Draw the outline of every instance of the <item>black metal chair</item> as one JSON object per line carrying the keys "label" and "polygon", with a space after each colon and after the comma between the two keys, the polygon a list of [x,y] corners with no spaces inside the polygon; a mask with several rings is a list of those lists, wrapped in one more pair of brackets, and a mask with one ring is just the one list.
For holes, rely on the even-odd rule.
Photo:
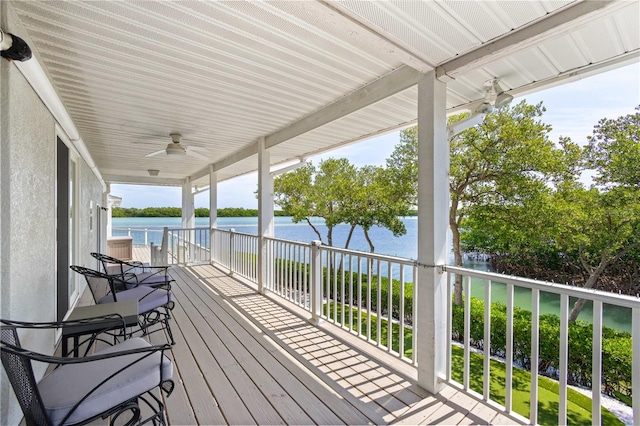
{"label": "black metal chair", "polygon": [[97,259],[102,265],[105,274],[118,277],[122,280],[126,281],[128,289],[140,285],[144,285],[154,287],[169,287],[174,281],[168,271],[170,266],[150,266],[149,264],[136,261],[124,261],[101,253],[91,252],[91,256]]}
{"label": "black metal chair", "polygon": [[163,286],[164,288],[141,285],[129,288],[129,283],[116,276],[106,274],[84,267],[73,265],[69,267],[74,271],[84,276],[90,289],[95,303],[98,304],[132,300],[137,300],[139,317],[138,326],[143,336],[158,331],[166,330],[171,344],[175,343],[169,322],[171,318],[170,312],[174,306],[170,289]]}
{"label": "black metal chair", "polygon": [[[142,338],[133,338],[80,358],[68,358],[45,355],[22,347],[19,336],[19,329],[29,329],[30,338],[34,337],[33,329],[53,329],[62,327],[73,322],[31,323],[4,320],[0,320],[0,357],[5,371],[23,412],[27,425],[81,425],[110,417],[110,425],[127,420],[126,425],[147,423],[165,424],[164,406],[156,391],[157,387],[169,396],[174,388],[172,362],[164,353],[170,349],[169,345],[153,346]],[[38,382],[34,374],[34,366],[37,362],[56,366]],[[142,403],[153,412],[148,418],[141,419],[141,407]],[[104,318],[94,318],[95,321],[104,321]]]}

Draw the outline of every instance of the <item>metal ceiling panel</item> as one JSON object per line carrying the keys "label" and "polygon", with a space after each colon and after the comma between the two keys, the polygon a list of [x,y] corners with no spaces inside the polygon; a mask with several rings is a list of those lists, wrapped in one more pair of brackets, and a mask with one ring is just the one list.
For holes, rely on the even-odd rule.
{"label": "metal ceiling panel", "polygon": [[[202,175],[212,163],[221,181],[257,169],[255,149],[257,139],[274,135],[366,97],[377,81],[408,65],[422,72],[484,49],[521,31],[537,42],[513,46],[447,80],[447,108],[452,111],[471,107],[484,97],[484,81],[498,77],[503,87],[515,94],[551,84],[572,74],[638,58],[640,54],[640,2],[621,0],[548,34],[537,34],[534,25],[584,3],[577,1],[434,1],[424,0],[375,2],[358,0],[324,1],[120,1],[17,1],[9,3],[21,21],[21,29],[70,115],[100,172],[131,183],[141,176],[148,180],[147,169],[160,169],[160,176],[178,179]],[[270,148],[273,164],[317,153],[413,123],[417,113],[415,86],[348,114]],[[195,160],[190,157],[144,156],[168,145],[170,132],[182,132],[184,145],[208,148],[208,161]]]}

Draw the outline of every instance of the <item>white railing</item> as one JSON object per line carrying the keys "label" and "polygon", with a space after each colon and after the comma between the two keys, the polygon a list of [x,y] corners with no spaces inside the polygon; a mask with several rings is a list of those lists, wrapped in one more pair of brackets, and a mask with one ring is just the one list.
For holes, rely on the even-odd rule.
{"label": "white railing", "polygon": [[416,334],[413,329],[416,319],[415,303],[411,302],[417,299],[417,288],[412,282],[417,275],[417,268],[414,261],[406,259],[342,249],[326,246],[319,246],[323,274],[321,286],[324,303],[320,317],[353,333],[382,349],[407,362],[416,363],[415,345]]}
{"label": "white railing", "polygon": [[[441,270],[449,276],[448,297],[451,301],[455,276],[462,277],[464,305],[459,309],[449,304],[446,317],[447,333],[462,342],[462,355],[455,358],[456,365],[462,364],[461,371],[454,371],[452,352],[460,347],[450,340],[447,347],[445,378],[447,382],[498,406],[510,415],[533,424],[539,423],[539,375],[533,366],[542,365],[539,348],[548,331],[541,333],[540,294],[555,294],[559,300],[558,363],[544,372],[559,381],[558,423],[566,425],[568,405],[570,369],[569,336],[569,298],[580,298],[593,302],[592,350],[591,354],[592,370],[591,374],[593,424],[601,424],[603,373],[603,305],[628,308],[632,319],[632,379],[619,385],[633,388],[633,394],[640,395],[640,299],[627,296],[451,266],[443,266]],[[418,271],[416,261],[324,246],[319,242],[303,243],[273,238],[264,238],[265,254],[263,288],[307,310],[314,321],[323,320],[334,324],[406,362],[416,365],[417,307],[419,298],[415,284]],[[254,282],[258,283],[258,258],[260,238],[254,235],[211,229],[211,262]],[[504,363],[504,379],[497,380],[504,398],[497,401],[491,396],[496,390],[496,381],[491,383],[492,364],[490,356],[492,347],[491,336],[498,328],[492,321],[492,303],[485,303],[482,314],[472,320],[472,288],[481,287],[484,300],[492,300],[492,284],[506,286],[505,304],[504,349],[492,353]],[[514,386],[516,374],[514,368],[533,370],[530,380],[528,413],[514,407],[514,393],[522,390]],[[530,330],[516,330],[514,294],[530,292]],[[524,366],[516,361],[514,336],[523,331],[528,334],[526,346],[531,351]],[[640,398],[633,398],[634,424],[640,424]],[[454,329],[453,310],[463,317],[462,331]],[[482,376],[482,385],[475,389],[471,374]],[[472,368],[472,361],[482,355],[482,362]],[[520,346],[517,355],[523,354]]]}
{"label": "white railing", "polygon": [[[514,289],[527,289],[531,293],[530,384],[530,413],[518,413],[527,417],[532,424],[537,424],[539,419],[538,404],[539,366],[541,361],[539,352],[541,337],[550,338],[540,335],[540,293],[558,294],[560,302],[559,313],[560,321],[559,326],[558,365],[552,369],[559,383],[558,424],[567,424],[567,410],[568,378],[571,367],[568,362],[569,332],[569,298],[584,299],[593,302],[592,351],[591,357],[592,365],[592,424],[601,424],[601,397],[603,370],[603,328],[602,323],[603,305],[612,305],[629,309],[632,320],[632,395],[640,395],[640,299],[633,297],[504,275],[473,270],[457,267],[445,266],[444,270],[449,274],[450,283],[454,283],[455,275],[462,277],[464,306],[463,361],[462,383],[455,381],[452,377],[452,345],[448,346],[446,377],[448,381],[458,384],[467,392],[476,393],[471,388],[471,365],[472,341],[481,340],[483,359],[482,377],[483,385],[477,396],[490,402],[491,364],[491,317],[492,303],[484,303],[483,330],[481,339],[471,337],[471,286],[483,286],[484,301],[491,301],[492,283],[503,283],[506,287],[506,344],[504,350],[500,355],[504,360],[505,366],[504,404],[500,403],[508,413],[513,414],[514,392],[513,368],[517,367],[514,363]],[[640,424],[640,398],[633,397],[634,424]],[[448,333],[452,333],[453,318],[451,309],[448,316]],[[477,368],[472,373],[478,374]]]}
{"label": "white railing", "polygon": [[302,307],[307,310],[311,311],[310,289],[311,257],[311,244],[271,238],[266,238],[267,252],[268,257],[265,264],[267,278],[264,283],[266,289]]}
{"label": "white railing", "polygon": [[163,232],[162,230],[158,230],[143,228],[134,228],[126,227],[128,228],[117,227],[112,229],[112,236],[127,236],[132,237],[132,241],[133,245],[139,245],[148,246],[152,244],[160,245],[162,240]]}
{"label": "white railing", "polygon": [[164,264],[169,265],[175,264],[184,265],[191,265],[209,263],[211,262],[210,238],[210,228],[204,228],[170,229],[165,227],[162,242],[162,246],[161,251],[165,261]]}
{"label": "white railing", "polygon": [[229,270],[231,275],[239,275],[256,283],[258,279],[258,265],[257,261],[258,243],[259,239],[256,235],[239,233],[232,229],[228,231],[217,229],[212,229],[211,238],[211,247],[213,247],[211,258],[211,262],[219,265]]}

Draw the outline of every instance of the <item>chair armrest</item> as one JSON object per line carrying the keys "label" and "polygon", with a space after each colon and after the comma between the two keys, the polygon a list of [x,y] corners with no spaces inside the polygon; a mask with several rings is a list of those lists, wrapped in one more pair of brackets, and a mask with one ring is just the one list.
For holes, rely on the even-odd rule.
{"label": "chair armrest", "polygon": [[[169,393],[173,390],[172,369],[172,361],[163,353],[172,346],[166,344],[153,346],[143,339],[135,338],[92,355],[80,358],[64,358],[46,355],[3,343],[2,350],[28,360],[56,365],[56,369],[36,384],[44,403],[50,402],[56,413],[50,412],[56,423],[75,422],[93,418],[101,413],[107,412],[157,386]],[[58,395],[63,388],[67,390],[64,395]],[[151,377],[147,374],[155,371]],[[125,349],[118,350],[118,345]]]}

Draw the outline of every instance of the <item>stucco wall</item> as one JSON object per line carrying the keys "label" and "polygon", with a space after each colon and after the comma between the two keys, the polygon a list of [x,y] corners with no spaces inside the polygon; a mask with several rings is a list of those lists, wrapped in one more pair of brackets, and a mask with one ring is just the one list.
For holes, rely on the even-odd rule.
{"label": "stucco wall", "polygon": [[[0,115],[0,317],[28,321],[56,321],[56,207],[55,203],[56,171],[56,121],[14,63],[0,59],[0,92],[2,96]],[[91,231],[89,221],[89,204],[102,204],[103,195],[100,181],[80,157],[77,161],[78,183],[77,216],[78,220],[76,262],[94,268],[95,263],[88,253],[96,250],[98,232],[95,221]],[[0,377],[0,425],[18,425],[23,416],[10,388],[6,375],[3,370]],[[54,333],[21,334],[21,343],[30,349],[47,354],[53,353],[56,344]],[[19,34],[29,41],[21,32],[21,25],[6,2],[0,2],[0,22],[3,30]],[[35,373],[38,380],[44,373],[44,366],[40,365]],[[85,288],[84,280],[79,276],[80,292]]]}
{"label": "stucco wall", "polygon": [[[55,175],[55,122],[40,100],[15,66],[3,60],[1,67],[3,85],[8,84],[8,98],[3,97],[2,182],[1,210],[2,222],[2,235],[1,250],[3,254],[1,281],[2,292],[1,317],[27,321],[55,321],[55,193],[54,189]],[[32,334],[21,335],[23,345],[41,352],[51,353],[54,343],[52,333],[39,333],[36,340]],[[12,424],[20,413],[13,405],[6,413],[3,403],[0,424]],[[6,383],[3,379],[2,388],[4,401]]]}
{"label": "stucco wall", "polygon": [[[99,231],[97,227],[99,212],[96,205],[105,205],[102,201],[103,195],[103,189],[97,177],[84,161],[79,161],[79,182],[80,180],[78,205],[79,209],[79,217],[78,232],[79,236],[78,247],[78,264],[93,269],[99,269],[97,262],[89,253],[98,251],[97,243],[98,239]],[[81,282],[81,289],[85,287],[85,282]],[[93,211],[93,218],[90,217],[90,211]],[[101,226],[106,227],[105,222]]]}

